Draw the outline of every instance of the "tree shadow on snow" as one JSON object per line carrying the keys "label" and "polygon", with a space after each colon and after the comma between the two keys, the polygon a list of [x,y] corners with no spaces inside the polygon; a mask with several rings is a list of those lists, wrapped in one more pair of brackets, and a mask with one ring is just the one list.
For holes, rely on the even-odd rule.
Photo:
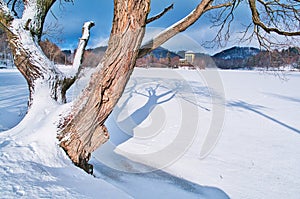
{"label": "tree shadow on snow", "polygon": [[[130,195],[134,198],[194,198],[217,199],[226,199],[230,197],[227,194],[219,188],[206,186],[202,186],[178,177],[172,175],[168,173],[161,170],[154,170],[150,172],[144,173],[132,173],[115,169],[102,163],[93,157],[92,161],[91,161],[94,166],[95,176],[104,180],[108,182],[122,190]],[[125,164],[141,169],[148,167],[144,165],[131,161],[127,159]],[[124,161],[123,155],[118,157]]]}
{"label": "tree shadow on snow", "polygon": [[[135,91],[137,90],[131,90],[129,96],[122,105],[121,107],[116,106],[113,113],[114,119],[109,120],[107,125],[111,132],[119,132],[117,136],[113,136],[114,134],[110,137],[110,141],[117,146],[123,143],[129,139],[133,137],[133,130],[137,127],[144,121],[147,119],[147,118],[156,107],[173,99],[177,92],[177,90],[169,90],[164,92],[160,94],[157,94],[157,91],[161,85],[158,84],[154,87],[149,87],[145,88],[146,93]],[[120,121],[117,120],[120,114],[129,101],[133,96],[133,94],[139,95],[145,97],[146,101],[144,105],[133,112],[128,116],[124,119]],[[124,135],[125,136],[121,136],[121,134]]]}
{"label": "tree shadow on snow", "polygon": [[[122,98],[125,99],[121,105],[116,105],[112,113],[106,122],[106,125],[110,133],[110,142],[117,146],[125,142],[129,139],[133,137],[134,129],[143,123],[155,108],[172,100],[175,96],[191,104],[196,108],[209,112],[211,110],[203,104],[210,103],[210,100],[212,93],[206,86],[199,85],[199,82],[193,82],[183,83],[182,81],[175,79],[169,79],[167,84],[165,79],[156,78],[158,79],[148,78],[150,79],[142,78],[135,78],[131,80],[132,85],[129,85],[125,90]],[[144,103],[124,118],[119,120],[120,115],[125,112],[135,108],[128,108],[129,101],[138,98],[136,97],[143,98]],[[139,88],[138,85],[142,85]],[[151,125],[155,127],[155,124]]]}
{"label": "tree shadow on snow", "polygon": [[239,100],[237,101],[233,101],[228,103],[227,106],[231,107],[235,107],[247,110],[257,114],[262,117],[267,119],[275,123],[292,131],[296,133],[300,134],[300,130],[285,123],[275,118],[264,113],[259,109],[261,109],[265,108],[265,107],[257,105],[250,104],[246,102]]}
{"label": "tree shadow on snow", "polygon": [[296,98],[288,96],[278,94],[272,93],[263,93],[272,97],[278,98],[284,100],[285,100],[296,103],[300,103],[300,99],[298,98]]}
{"label": "tree shadow on snow", "polygon": [[[187,198],[210,198],[214,199],[221,198],[229,198],[226,193],[218,188],[213,187],[201,186],[170,174],[161,170],[133,161],[121,155],[117,151],[117,146],[125,142],[134,136],[134,129],[143,123],[155,108],[160,105],[170,102],[175,97],[190,103],[196,108],[206,111],[211,111],[203,105],[207,102],[201,99],[211,97],[205,87],[191,83],[186,85],[178,80],[167,80],[157,79],[143,79],[133,79],[123,94],[123,99],[121,105],[117,105],[111,115],[107,120],[106,125],[110,133],[110,138],[108,142],[103,145],[93,153],[92,158],[90,163],[94,165],[94,172],[95,176],[105,180],[119,188],[135,198],[153,198],[158,197]],[[143,105],[136,109],[128,108],[130,100],[139,98],[143,101]],[[193,97],[179,94],[185,92],[194,92]],[[128,115],[120,119],[122,113],[126,108]]]}

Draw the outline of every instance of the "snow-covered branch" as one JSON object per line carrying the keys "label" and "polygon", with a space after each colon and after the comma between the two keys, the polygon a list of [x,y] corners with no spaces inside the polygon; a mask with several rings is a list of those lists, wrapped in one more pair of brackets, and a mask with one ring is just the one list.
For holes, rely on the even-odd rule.
{"label": "snow-covered branch", "polygon": [[85,22],[82,29],[82,36],[79,41],[77,50],[76,51],[74,59],[72,68],[70,72],[70,74],[73,78],[74,77],[78,74],[80,66],[81,66],[85,49],[87,45],[90,35],[90,29],[96,24],[92,21],[88,21],[90,22]]}
{"label": "snow-covered branch", "polygon": [[8,7],[6,3],[2,0],[0,0],[0,21],[1,25],[5,27],[6,29],[8,28],[8,24],[13,20],[13,16]]}
{"label": "snow-covered branch", "polygon": [[206,12],[210,10],[222,8],[226,7],[230,7],[230,6],[234,5],[234,2],[225,2],[225,3],[214,5],[210,5],[205,9],[205,13]]}
{"label": "snow-covered branch", "polygon": [[184,18],[163,31],[151,40],[142,46],[139,52],[139,57],[143,57],[145,55],[158,47],[163,44],[171,38],[177,34],[184,31],[185,30],[190,26],[193,24],[200,18],[212,1],[213,0],[202,0],[194,10]]}
{"label": "snow-covered branch", "polygon": [[40,40],[42,35],[44,23],[47,14],[53,4],[54,4],[55,0],[46,0],[42,1],[38,0],[27,0],[25,1],[24,2],[24,9],[22,19],[26,24],[29,20],[30,22],[28,27],[32,34],[37,37],[38,40]]}

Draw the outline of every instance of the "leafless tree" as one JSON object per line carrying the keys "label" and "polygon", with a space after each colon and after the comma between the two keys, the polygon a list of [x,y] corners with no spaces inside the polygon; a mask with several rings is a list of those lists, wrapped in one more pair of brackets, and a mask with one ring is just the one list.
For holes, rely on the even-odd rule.
{"label": "leafless tree", "polygon": [[[61,146],[75,164],[88,172],[92,172],[89,163],[90,155],[95,149],[108,140],[109,135],[104,123],[119,99],[134,68],[137,58],[145,55],[161,45],[180,32],[184,31],[198,20],[205,13],[215,10],[219,10],[218,19],[221,31],[234,20],[234,10],[244,1],[238,0],[200,0],[194,10],[184,18],[166,29],[144,45],[141,45],[147,23],[159,19],[174,6],[169,6],[161,13],[153,17],[148,17],[151,5],[149,0],[114,0],[114,17],[108,47],[103,58],[98,65],[90,79],[89,83],[84,91],[73,103],[73,108],[61,121],[59,128],[58,137]],[[43,32],[44,21],[51,7],[57,1],[53,0],[0,0],[0,22],[8,35],[10,47],[14,55],[14,63],[27,80],[30,91],[30,105],[35,103],[34,94],[39,92],[44,85],[48,85],[49,94],[53,100],[63,103],[65,102],[65,94],[69,87],[76,81],[81,61],[81,57],[89,36],[88,31],[94,23],[85,24],[83,31],[83,36],[79,43],[78,60],[69,76],[63,73],[43,54],[38,44]],[[273,33],[285,36],[295,36],[300,35],[299,28],[299,0],[285,0],[284,3],[276,0],[248,0],[247,3],[252,14],[252,24],[254,33],[260,41],[266,41],[266,37],[263,37],[264,33]]]}

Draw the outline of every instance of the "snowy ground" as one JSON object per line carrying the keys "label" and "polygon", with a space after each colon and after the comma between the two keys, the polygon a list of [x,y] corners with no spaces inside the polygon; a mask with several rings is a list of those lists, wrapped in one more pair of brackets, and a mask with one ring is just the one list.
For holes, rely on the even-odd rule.
{"label": "snowy ground", "polygon": [[23,117],[25,116],[27,109],[28,94],[28,90],[27,85],[25,80],[20,73],[17,73],[16,70],[0,70],[0,132],[11,128],[18,124]]}
{"label": "snowy ground", "polygon": [[42,102],[43,111],[33,111],[16,127],[7,131],[22,119],[26,110],[27,91],[25,81],[14,71],[5,72],[0,69],[0,132],[0,159],[0,188],[1,198],[15,198],[21,196],[25,198],[108,198],[214,198],[298,198],[300,194],[300,123],[300,91],[299,93],[300,73],[279,74],[287,80],[272,75],[255,71],[200,71],[157,69],[136,69],[119,103],[106,124],[111,134],[111,140],[95,152],[91,161],[94,165],[96,178],[91,177],[72,165],[61,149],[57,145],[55,135],[51,134],[55,129],[56,116],[69,105],[62,107],[54,103],[50,103],[46,96],[39,96]]}

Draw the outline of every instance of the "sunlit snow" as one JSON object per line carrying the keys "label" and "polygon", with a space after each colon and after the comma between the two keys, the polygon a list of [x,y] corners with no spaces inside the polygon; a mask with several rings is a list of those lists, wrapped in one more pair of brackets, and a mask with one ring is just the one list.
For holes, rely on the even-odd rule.
{"label": "sunlit snow", "polygon": [[[17,71],[0,70],[0,198],[173,198],[276,198],[286,198],[295,199],[299,197],[300,177],[300,105],[300,73],[296,72],[282,73],[278,71],[277,76],[260,71],[224,71],[214,70],[204,71],[160,69],[136,69],[122,97],[106,123],[112,138],[92,154],[91,162],[94,166],[94,177],[85,173],[73,165],[58,144],[55,133],[59,115],[69,109],[70,104],[63,105],[53,102],[42,93],[38,97],[39,101],[26,116],[28,92],[25,80]],[[82,87],[78,83],[69,94],[71,101]]]}

